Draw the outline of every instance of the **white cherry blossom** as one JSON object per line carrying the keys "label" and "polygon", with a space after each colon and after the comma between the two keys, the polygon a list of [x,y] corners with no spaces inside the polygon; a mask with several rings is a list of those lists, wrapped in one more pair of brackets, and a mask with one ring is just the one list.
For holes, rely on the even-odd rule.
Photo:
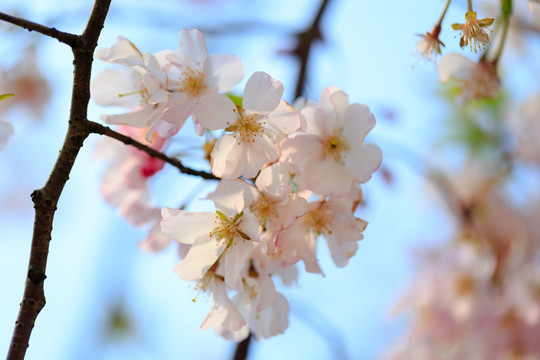
{"label": "white cherry blossom", "polygon": [[195,212],[163,208],[161,227],[163,233],[182,244],[192,245],[187,254],[176,266],[175,270],[181,278],[189,281],[201,279],[211,267],[219,261],[224,265],[223,276],[228,287],[240,291],[242,290],[241,271],[247,258],[253,249],[252,241],[258,241],[258,226],[254,219],[248,214],[244,214],[242,201],[237,201],[224,206],[216,201],[216,212]]}
{"label": "white cherry blossom", "polygon": [[[219,99],[226,96],[217,92],[227,92],[242,79],[244,74],[241,60],[235,56],[224,54],[208,54],[203,34],[197,29],[191,30],[181,29],[180,34],[180,48],[166,56],[169,63],[165,66],[168,79],[167,88],[172,95],[172,106],[166,110],[163,120],[169,123],[173,128],[180,127],[184,122],[199,106],[199,102],[206,96],[210,94]],[[194,118],[198,134],[202,135],[204,128],[199,125],[198,121]]]}
{"label": "white cherry blossom", "polygon": [[281,146],[283,155],[299,168],[301,172],[293,179],[300,187],[304,187],[321,195],[342,195],[349,192],[355,182],[363,183],[369,180],[372,174],[380,165],[382,158],[380,149],[375,145],[363,142],[365,137],[375,124],[375,119],[367,106],[359,104],[349,104],[347,95],[336,87],[332,87],[324,90],[316,107],[309,106],[302,109],[301,114],[306,118],[307,128],[305,132],[295,132],[282,142]]}
{"label": "white cherry blossom", "polygon": [[256,176],[263,165],[276,161],[280,155],[278,143],[284,136],[299,128],[300,122],[298,114],[286,102],[282,101],[283,85],[263,72],[256,72],[249,79],[245,88],[242,107],[237,107],[230,99],[216,95],[209,95],[200,100],[199,107],[195,112],[197,119],[202,125],[211,130],[225,129],[227,132],[216,143],[212,152],[212,172],[218,177],[232,179],[241,176],[250,179]]}

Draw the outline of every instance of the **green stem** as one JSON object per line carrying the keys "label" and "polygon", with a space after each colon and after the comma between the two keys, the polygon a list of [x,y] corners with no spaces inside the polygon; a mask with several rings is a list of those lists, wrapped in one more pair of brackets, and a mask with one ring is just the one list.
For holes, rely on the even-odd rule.
{"label": "green stem", "polygon": [[500,42],[497,50],[494,56],[493,62],[496,64],[502,55],[502,54],[507,37],[510,22],[510,18],[512,13],[512,0],[503,0],[502,4],[503,24],[503,28]]}
{"label": "green stem", "polygon": [[449,7],[451,0],[447,0],[445,7],[438,22],[437,22],[436,26],[438,26],[440,27]]}

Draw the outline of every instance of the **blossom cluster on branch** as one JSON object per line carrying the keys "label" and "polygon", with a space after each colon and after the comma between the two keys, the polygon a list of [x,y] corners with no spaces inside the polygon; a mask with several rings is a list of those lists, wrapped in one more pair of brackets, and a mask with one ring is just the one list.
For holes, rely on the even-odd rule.
{"label": "blossom cluster on branch", "polygon": [[121,125],[119,131],[163,152],[190,116],[199,135],[210,132],[217,138],[210,153],[211,171],[220,180],[215,190],[206,197],[214,203],[214,212],[197,212],[165,207],[161,211],[151,205],[147,182],[162,169],[164,163],[139,150],[121,147],[107,139],[100,143],[99,152],[111,162],[101,187],[106,200],[113,205],[134,225],[150,224],[151,233],[141,246],[149,250],[162,250],[172,239],[180,244],[181,260],[174,269],[182,279],[196,282],[197,289],[211,293],[213,303],[200,328],[211,327],[225,338],[238,341],[252,333],[256,339],[280,334],[287,328],[289,306],[285,297],[276,291],[274,280],[278,276],[286,286],[296,283],[298,274],[297,263],[302,261],[307,272],[323,274],[317,259],[317,239],[325,238],[334,262],[344,267],[357,250],[367,223],[354,214],[363,197],[361,185],[369,180],[382,161],[380,148],[363,140],[375,124],[375,118],[367,106],[349,102],[348,95],[335,86],[324,89],[317,103],[299,98],[294,107],[282,100],[284,85],[264,72],[254,72],[247,81],[240,104],[226,94],[244,77],[241,60],[232,55],[208,54],[203,34],[197,30],[181,30],[179,50],[166,50],[155,54],[143,53],[130,41],[122,37],[110,48],[99,51],[97,57],[107,62],[121,64],[121,68],[105,70],[94,78],[91,95],[99,105],[126,107],[127,113],[102,116],[107,123]]}

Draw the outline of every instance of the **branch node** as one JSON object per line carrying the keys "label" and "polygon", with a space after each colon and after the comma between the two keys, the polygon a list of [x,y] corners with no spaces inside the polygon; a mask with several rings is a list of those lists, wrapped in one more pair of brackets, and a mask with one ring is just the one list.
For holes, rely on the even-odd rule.
{"label": "branch node", "polygon": [[45,271],[44,273],[43,269],[39,269],[34,267],[30,267],[28,273],[28,279],[33,283],[37,285],[41,284],[46,278]]}

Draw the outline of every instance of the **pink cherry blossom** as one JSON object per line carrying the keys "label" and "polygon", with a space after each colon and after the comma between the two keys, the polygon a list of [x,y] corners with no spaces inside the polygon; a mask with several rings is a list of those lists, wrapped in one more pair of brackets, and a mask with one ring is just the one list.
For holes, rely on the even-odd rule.
{"label": "pink cherry blossom", "polygon": [[331,199],[309,202],[309,211],[292,226],[279,234],[276,243],[277,250],[281,257],[290,263],[294,263],[300,260],[304,262],[307,272],[322,273],[317,258],[317,240],[321,235],[326,239],[333,261],[340,267],[347,265],[349,258],[354,255],[357,249],[357,242],[363,239],[362,232],[366,226],[366,222],[354,216],[350,209],[340,201]]}
{"label": "pink cherry blossom", "polygon": [[[97,143],[97,156],[109,160],[109,166],[103,177],[103,183],[100,190],[106,201],[111,205],[117,208],[123,217],[132,224],[139,227],[150,225],[150,234],[140,245],[143,249],[151,251],[159,251],[166,247],[171,241],[160,232],[158,227],[160,220],[160,209],[151,204],[151,198],[148,187],[148,179],[161,170],[164,165],[164,161],[150,157],[147,153],[132,147],[128,147],[114,139],[104,138]],[[118,131],[144,143],[144,137],[147,130],[123,126]],[[146,144],[156,149],[164,147],[164,139],[155,138],[154,142]]]}

